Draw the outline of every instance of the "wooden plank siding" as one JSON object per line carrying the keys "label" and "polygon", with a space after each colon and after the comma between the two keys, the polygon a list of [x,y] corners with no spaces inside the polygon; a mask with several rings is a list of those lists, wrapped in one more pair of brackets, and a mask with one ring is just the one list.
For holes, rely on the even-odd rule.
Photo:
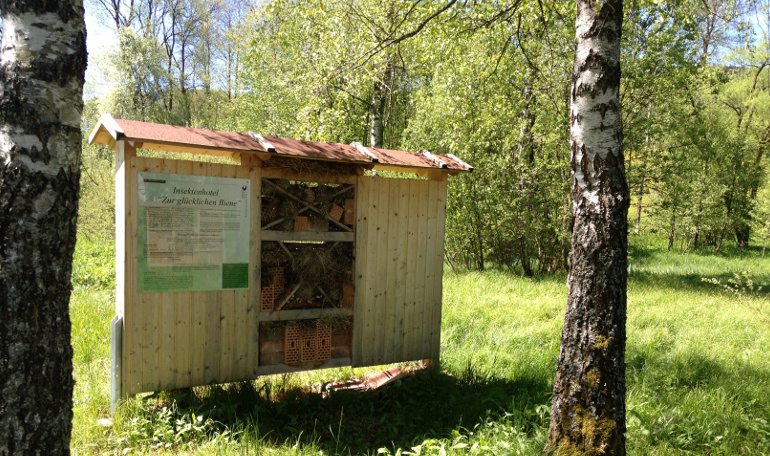
{"label": "wooden plank siding", "polygon": [[[136,156],[136,150],[124,141],[116,141],[116,251],[118,296],[116,300],[116,314],[123,317],[122,395],[252,379],[261,375],[346,365],[367,366],[430,358],[438,361],[440,343],[441,302],[447,182],[445,177],[438,180],[395,179],[363,176],[321,176],[321,180],[355,184],[355,232],[311,233],[289,233],[293,240],[355,241],[353,309],[315,309],[260,312],[261,282],[261,249],[264,233],[261,229],[262,178],[278,174],[277,170],[263,170],[257,160],[243,160],[241,166]],[[146,171],[203,176],[251,179],[249,263],[249,288],[241,290],[151,293],[138,293],[138,173]],[[353,315],[353,327],[348,336],[335,335],[332,360],[318,365],[288,366],[282,364],[282,343],[260,338],[259,322],[318,317],[322,314]],[[287,237],[284,232],[269,232],[268,236]]]}
{"label": "wooden plank siding", "polygon": [[[116,249],[118,297],[116,301],[116,313],[123,316],[122,395],[131,395],[141,392],[165,390],[215,383],[221,383],[255,378],[258,374],[258,313],[254,304],[257,299],[251,290],[259,287],[258,259],[260,255],[259,226],[261,175],[259,168],[177,160],[136,157],[134,150],[123,141],[118,141],[115,146],[119,156],[116,167]],[[137,175],[142,171],[220,177],[251,178],[251,235],[249,289],[195,292],[139,293],[137,277],[138,264]]]}
{"label": "wooden plank siding", "polygon": [[430,358],[437,361],[440,349],[441,285],[443,266],[443,239],[446,204],[446,179],[421,181],[361,176],[358,183],[356,250],[356,289],[354,315],[352,365],[358,367]]}

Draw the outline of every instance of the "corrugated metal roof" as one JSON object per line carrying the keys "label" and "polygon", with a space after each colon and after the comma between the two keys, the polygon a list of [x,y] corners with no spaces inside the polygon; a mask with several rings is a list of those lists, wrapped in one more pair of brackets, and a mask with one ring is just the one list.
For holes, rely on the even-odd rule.
{"label": "corrugated metal roof", "polygon": [[256,140],[247,134],[209,130],[121,119],[115,119],[116,123],[121,127],[127,139],[131,139],[144,142],[156,142],[177,143],[192,146],[199,146],[208,148],[231,149],[241,151],[265,151]]}
{"label": "corrugated metal roof", "polygon": [[275,153],[279,155],[285,155],[297,158],[302,158],[326,160],[334,160],[366,164],[372,162],[352,145],[304,141],[300,140],[266,136],[265,139],[275,147]]}
{"label": "corrugated metal roof", "polygon": [[448,166],[444,168],[423,154],[403,151],[365,148],[379,159],[375,162],[352,145],[324,143],[275,137],[263,137],[275,148],[275,152],[269,152],[251,135],[242,133],[218,131],[112,118],[105,114],[93,130],[90,139],[91,143],[108,144],[110,138],[114,140],[122,139],[143,143],[142,147],[150,149],[163,147],[163,151],[175,146],[181,151],[200,149],[201,154],[208,150],[227,151],[234,153],[253,153],[261,156],[272,155],[304,159],[334,161],[382,167],[398,167],[403,169],[441,170],[453,172],[473,170],[462,163],[447,156],[435,155]]}

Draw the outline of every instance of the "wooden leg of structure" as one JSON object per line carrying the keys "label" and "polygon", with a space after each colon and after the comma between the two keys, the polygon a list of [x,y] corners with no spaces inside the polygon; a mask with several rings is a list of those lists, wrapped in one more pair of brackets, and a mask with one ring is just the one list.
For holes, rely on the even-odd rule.
{"label": "wooden leg of structure", "polygon": [[111,328],[111,404],[110,411],[114,416],[118,402],[122,399],[122,345],[123,319],[119,316],[115,316],[112,321]]}

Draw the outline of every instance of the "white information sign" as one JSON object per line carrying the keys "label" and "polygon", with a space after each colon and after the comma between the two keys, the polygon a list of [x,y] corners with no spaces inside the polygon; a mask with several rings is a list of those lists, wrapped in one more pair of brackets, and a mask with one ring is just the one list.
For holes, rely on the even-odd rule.
{"label": "white information sign", "polygon": [[138,172],[138,248],[139,264],[138,287],[140,292],[198,291],[248,288],[250,225],[249,227],[250,179],[243,179],[197,176],[174,174]]}

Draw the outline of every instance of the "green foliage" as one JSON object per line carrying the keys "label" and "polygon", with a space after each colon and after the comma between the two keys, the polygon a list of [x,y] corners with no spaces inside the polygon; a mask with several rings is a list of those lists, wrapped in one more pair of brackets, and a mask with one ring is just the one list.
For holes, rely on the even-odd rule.
{"label": "green foliage", "polygon": [[765,257],[767,245],[770,240],[770,185],[765,184],[760,190],[755,203],[755,209],[752,220],[752,227],[763,244],[762,257]]}
{"label": "green foliage", "polygon": [[767,294],[762,292],[763,287],[755,285],[753,276],[748,270],[740,273],[736,273],[724,283],[719,278],[702,278],[703,281],[718,286],[736,298],[736,301],[755,311],[765,321],[770,323],[770,315],[768,311],[770,308],[770,301],[767,297]]}
{"label": "green foliage", "polygon": [[92,289],[102,290],[112,292],[115,288],[115,260],[114,243],[111,241],[100,240],[96,241],[91,241],[86,238],[80,238],[77,243],[74,255],[72,277],[72,283],[75,288]]}
{"label": "green foliage", "polygon": [[[568,111],[574,44],[573,4],[568,1],[458,4],[439,14],[436,3],[360,0],[341,2],[279,0],[257,4],[248,15],[244,1],[189,0],[121,3],[126,23],[119,27],[120,47],[103,60],[111,89],[107,96],[91,102],[85,124],[94,122],[101,110],[111,112],[117,117],[332,142],[369,144],[378,120],[382,125],[381,145],[387,148],[455,154],[476,167],[474,173],[451,179],[448,207],[446,260],[456,271],[501,265],[528,276],[567,268],[571,193]],[[637,203],[641,205],[635,231],[669,234],[671,248],[720,250],[728,244],[744,247],[762,235],[757,194],[765,178],[770,112],[770,72],[766,64],[769,38],[748,27],[745,8],[734,2],[674,2],[641,0],[626,8],[623,37],[621,96],[628,184]],[[81,232],[92,238],[108,234],[112,207],[105,197],[109,184],[106,164],[86,148]],[[717,48],[722,60],[712,58]]]}

